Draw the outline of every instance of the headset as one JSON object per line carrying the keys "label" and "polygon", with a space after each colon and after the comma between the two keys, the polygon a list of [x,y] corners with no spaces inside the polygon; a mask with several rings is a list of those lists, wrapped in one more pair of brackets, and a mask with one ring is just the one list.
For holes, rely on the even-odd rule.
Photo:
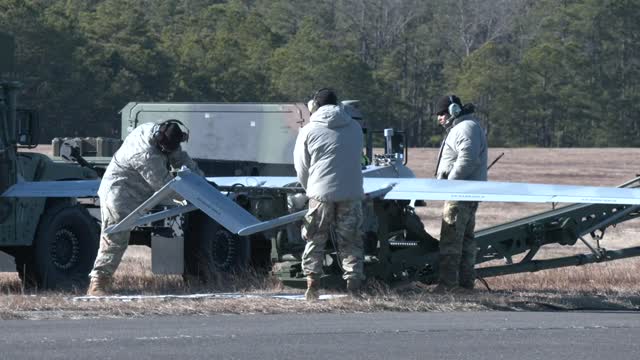
{"label": "headset", "polygon": [[307,106],[311,114],[318,110],[319,106],[320,107],[317,101],[317,97],[320,92],[325,91],[331,91],[335,93],[332,89],[328,88],[323,88],[319,89],[313,94],[312,99],[308,101]]}
{"label": "headset", "polygon": [[[446,115],[450,115],[449,116],[445,118],[444,123],[441,125],[445,128],[449,128],[455,119],[462,114],[462,109],[460,105],[454,101],[454,95],[449,95],[447,96],[448,98],[449,104],[447,108],[447,113]],[[444,113],[440,115],[445,115],[445,114]],[[459,98],[458,101],[460,101]]]}
{"label": "headset", "polygon": [[[178,147],[181,142],[187,142],[189,139],[189,129],[180,121],[176,119],[170,119],[157,124],[156,124],[154,133],[153,134],[153,139],[156,145],[160,147],[163,152],[170,152],[174,150]],[[179,139],[169,139],[166,133],[168,127],[173,124],[176,125],[180,128],[182,134]],[[166,147],[167,144],[175,145],[175,147],[171,148]]]}
{"label": "headset", "polygon": [[457,104],[454,100],[452,95],[449,95],[449,100],[450,104],[448,108],[448,112],[449,114],[452,118],[456,118],[461,114],[462,110],[459,104]]}

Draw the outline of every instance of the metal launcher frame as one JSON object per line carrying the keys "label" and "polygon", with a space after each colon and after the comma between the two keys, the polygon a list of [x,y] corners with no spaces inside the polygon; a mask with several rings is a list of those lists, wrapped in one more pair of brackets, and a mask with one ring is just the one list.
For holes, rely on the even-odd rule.
{"label": "metal launcher frame", "polygon": [[[601,245],[608,228],[640,216],[640,205],[573,204],[480,230],[475,233],[478,249],[476,264],[503,261],[504,265],[495,265],[476,267],[477,277],[481,278],[589,264],[640,256],[640,245],[617,250],[608,250]],[[422,250],[421,242],[405,242],[402,249],[391,252],[388,269],[381,274],[383,278],[414,280],[429,282],[435,281],[437,274],[437,253]],[[535,259],[544,245],[555,244],[573,246],[579,241],[589,249],[589,253],[546,259]],[[618,187],[636,188],[640,186],[640,176]],[[388,246],[393,249],[394,243],[389,241]]]}

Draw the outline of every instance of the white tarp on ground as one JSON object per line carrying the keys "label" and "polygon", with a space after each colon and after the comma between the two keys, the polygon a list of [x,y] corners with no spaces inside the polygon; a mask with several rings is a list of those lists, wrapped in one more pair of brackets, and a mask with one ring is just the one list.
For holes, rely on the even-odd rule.
{"label": "white tarp on ground", "polygon": [[[203,294],[168,295],[124,295],[102,296],[82,296],[70,298],[73,301],[116,301],[125,302],[151,300],[171,300],[182,299],[186,300],[203,299],[274,299],[297,300],[304,300],[304,294],[253,294],[231,293],[207,293]],[[320,300],[328,300],[346,297],[348,295],[342,294],[324,294],[320,296]]]}

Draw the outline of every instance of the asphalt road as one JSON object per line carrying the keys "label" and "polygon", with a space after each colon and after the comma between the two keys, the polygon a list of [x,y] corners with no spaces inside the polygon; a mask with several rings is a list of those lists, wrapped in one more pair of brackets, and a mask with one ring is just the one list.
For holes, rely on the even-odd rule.
{"label": "asphalt road", "polygon": [[461,313],[391,313],[335,314],[237,315],[218,315],[210,317],[159,317],[123,319],[0,321],[0,358],[6,359],[259,359],[477,359],[640,359],[640,313],[622,312],[571,313],[465,312]]}

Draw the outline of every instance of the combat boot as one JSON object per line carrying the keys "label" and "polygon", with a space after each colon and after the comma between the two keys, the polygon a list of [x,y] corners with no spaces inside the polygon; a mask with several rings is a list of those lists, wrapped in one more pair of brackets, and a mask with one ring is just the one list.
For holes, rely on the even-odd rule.
{"label": "combat boot", "polygon": [[357,278],[351,278],[346,280],[346,288],[348,293],[351,297],[356,299],[360,299],[361,297],[362,280]]}
{"label": "combat boot", "polygon": [[459,281],[459,269],[460,255],[442,254],[441,253],[439,263],[439,271],[438,292],[451,290],[458,287]]}
{"label": "combat boot", "polygon": [[310,302],[317,301],[319,298],[319,280],[314,277],[308,275],[307,280],[307,289],[305,293],[305,299]]}
{"label": "combat boot", "polygon": [[469,292],[471,292],[474,290],[475,284],[475,280],[473,279],[461,279],[460,282],[460,287],[464,289]]}
{"label": "combat boot", "polygon": [[348,291],[351,292],[356,292],[360,290],[362,286],[362,280],[361,280],[357,278],[349,278],[351,279],[347,279],[346,286]]}
{"label": "combat boot", "polygon": [[111,286],[112,278],[109,276],[96,276],[91,278],[90,283],[86,296],[105,296],[109,295]]}
{"label": "combat boot", "polygon": [[466,252],[463,250],[459,272],[459,285],[466,290],[473,291],[475,284],[476,275],[475,268],[475,258],[476,256],[475,251],[470,252]]}

